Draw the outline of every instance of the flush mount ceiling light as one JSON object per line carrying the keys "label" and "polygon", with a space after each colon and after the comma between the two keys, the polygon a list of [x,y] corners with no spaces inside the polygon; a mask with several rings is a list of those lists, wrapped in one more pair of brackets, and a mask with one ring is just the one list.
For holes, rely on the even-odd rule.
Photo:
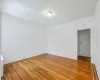
{"label": "flush mount ceiling light", "polygon": [[51,11],[47,11],[49,12],[46,12],[47,17],[48,16],[52,16],[52,12]]}

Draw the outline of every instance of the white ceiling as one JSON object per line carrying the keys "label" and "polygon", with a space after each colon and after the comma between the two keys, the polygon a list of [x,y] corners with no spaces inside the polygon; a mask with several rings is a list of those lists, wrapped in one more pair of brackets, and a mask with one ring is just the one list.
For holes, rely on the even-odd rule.
{"label": "white ceiling", "polygon": [[[96,4],[97,4],[97,0],[4,0],[3,7],[3,12],[7,13],[14,16],[25,19],[26,20],[33,21],[34,23],[48,25],[48,26],[52,26],[60,24],[71,21],[87,17],[92,16],[94,16],[95,12]],[[45,14],[46,11],[52,11],[53,13],[52,17],[47,17]]]}

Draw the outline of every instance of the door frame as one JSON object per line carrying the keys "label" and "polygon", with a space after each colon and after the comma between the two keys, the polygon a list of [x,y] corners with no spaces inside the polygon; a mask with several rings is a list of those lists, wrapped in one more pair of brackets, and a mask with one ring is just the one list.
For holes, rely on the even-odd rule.
{"label": "door frame", "polygon": [[83,30],[90,29],[90,51],[91,63],[94,63],[94,29],[92,28],[84,28],[82,29],[77,29],[77,61],[78,59],[78,32],[79,30]]}
{"label": "door frame", "polygon": [[90,41],[89,45],[89,49],[90,59],[91,57],[91,53],[90,55],[91,49],[91,29],[81,29],[83,30],[78,30],[77,33],[77,41],[78,45],[77,43],[78,47],[77,49],[78,53],[78,57],[79,56],[80,50],[81,49],[80,46],[80,32],[83,31],[88,30],[89,32],[89,38],[90,36],[89,43]]}

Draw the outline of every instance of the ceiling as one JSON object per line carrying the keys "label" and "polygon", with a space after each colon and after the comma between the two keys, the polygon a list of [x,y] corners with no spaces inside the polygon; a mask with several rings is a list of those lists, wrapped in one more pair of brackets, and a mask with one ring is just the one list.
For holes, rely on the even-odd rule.
{"label": "ceiling", "polygon": [[[25,19],[26,20],[33,21],[34,23],[50,26],[58,25],[63,23],[68,22],[79,19],[87,17],[94,16],[95,12],[96,4],[97,4],[97,0],[4,0],[3,5],[3,12],[4,12],[11,15],[21,18]],[[48,11],[52,11],[53,15],[50,17],[49,17],[44,14]]]}

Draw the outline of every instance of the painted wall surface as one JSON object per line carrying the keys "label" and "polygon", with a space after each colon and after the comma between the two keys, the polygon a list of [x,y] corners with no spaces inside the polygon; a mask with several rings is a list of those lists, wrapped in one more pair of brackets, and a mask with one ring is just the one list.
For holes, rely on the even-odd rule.
{"label": "painted wall surface", "polygon": [[[1,60],[2,62],[1,57],[1,14],[0,15],[0,80],[1,80],[1,72],[2,74],[1,65]],[[1,10],[0,12],[1,13]]]}
{"label": "painted wall surface", "polygon": [[96,67],[98,72],[99,78],[99,80],[100,80],[100,0],[98,2],[98,3],[96,11],[96,48],[95,61]]}
{"label": "painted wall surface", "polygon": [[1,47],[3,48],[1,48],[5,63],[7,63],[15,61],[26,58],[41,54],[45,52],[47,47],[46,32],[46,27],[34,24],[30,22],[23,20],[17,18],[6,14],[3,14],[2,17],[2,27],[1,32],[2,30],[1,39]]}
{"label": "painted wall surface", "polygon": [[94,44],[94,32],[95,20],[94,18],[96,17],[89,17],[91,18],[86,18],[79,20],[78,20],[71,22],[63,24],[56,26],[55,26],[48,28],[47,33],[48,37],[47,35],[48,39],[48,52],[56,55],[67,57],[74,59],[77,59],[77,30],[86,29],[91,29],[91,51],[92,63],[94,60],[93,56],[94,50],[94,46],[93,48]]}
{"label": "painted wall surface", "polygon": [[1,55],[1,10],[2,12],[1,8],[2,10],[1,6],[2,8],[1,4],[1,0],[0,1],[0,80],[1,80],[2,73],[2,69],[1,62],[2,64]]}
{"label": "painted wall surface", "polygon": [[[4,57],[5,61],[5,63],[7,63],[22,59],[30,57],[41,54],[42,53],[49,52],[47,53],[55,54],[61,56],[68,57],[73,59],[77,59],[77,30],[86,29],[90,28],[91,30],[91,47],[91,55],[93,58],[94,49],[93,44],[94,46],[94,37],[93,32],[94,34],[94,28],[95,24],[94,17],[86,18],[63,24],[57,26],[49,27],[47,30],[46,27],[34,24],[17,18],[6,14],[3,14],[2,21],[2,44],[1,42],[2,48],[2,53]],[[94,59],[94,57],[92,60],[93,63]]]}

